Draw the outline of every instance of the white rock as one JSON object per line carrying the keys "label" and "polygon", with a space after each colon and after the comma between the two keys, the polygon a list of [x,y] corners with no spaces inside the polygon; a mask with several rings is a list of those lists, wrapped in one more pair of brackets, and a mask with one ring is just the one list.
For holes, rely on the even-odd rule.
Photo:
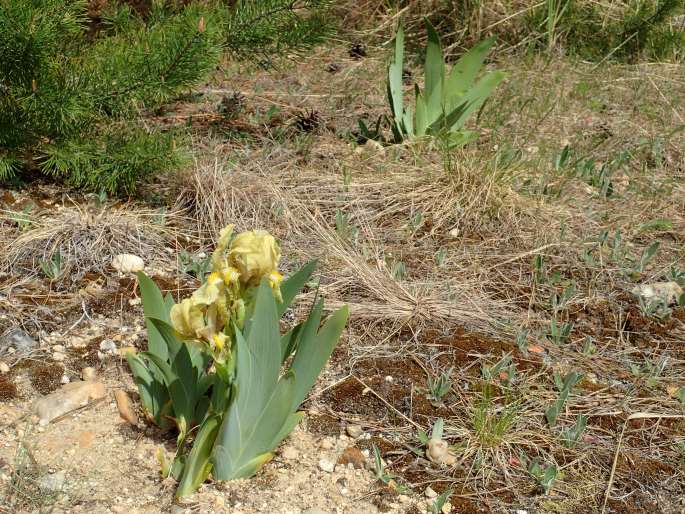
{"label": "white rock", "polygon": [[52,355],[52,359],[57,362],[61,362],[65,360],[66,356],[64,353],[56,352],[55,351]]}
{"label": "white rock", "polygon": [[38,484],[41,489],[45,491],[53,492],[57,492],[61,491],[64,487],[66,477],[64,471],[60,471],[55,473],[49,474],[43,476],[38,479]]}
{"label": "white rock", "polygon": [[436,498],[438,496],[437,492],[433,490],[429,485],[425,490],[424,493],[425,496],[430,499]]}
{"label": "white rock", "polygon": [[145,265],[143,260],[141,257],[131,254],[119,254],[113,258],[111,265],[116,270],[121,273],[135,273],[143,270]]}
{"label": "white rock", "polygon": [[444,503],[441,509],[442,514],[450,514],[452,511],[452,506],[449,502],[445,502],[447,503]]}
{"label": "white rock", "polygon": [[70,377],[69,379],[68,375],[64,374],[61,378],[61,383],[64,384],[70,383]]}
{"label": "white rock", "polygon": [[361,426],[359,425],[351,424],[353,425],[347,425],[346,430],[347,434],[351,437],[355,439],[359,437],[363,434],[363,430]]}
{"label": "white rock", "polygon": [[65,352],[65,347],[62,345],[53,345],[52,348],[54,352],[63,353]]}
{"label": "white rock", "polygon": [[333,473],[335,470],[335,464],[333,461],[323,458],[321,459],[320,459],[318,463],[318,467],[323,471],[329,473]]}
{"label": "white rock", "polygon": [[54,419],[83,405],[87,404],[90,400],[94,400],[102,398],[106,395],[106,390],[104,384],[92,381],[84,382],[79,381],[66,384],[54,392],[44,397],[37,399],[32,405],[32,410],[40,419],[40,424],[45,425]]}
{"label": "white rock", "polygon": [[661,300],[668,306],[672,306],[677,305],[679,299],[684,293],[683,288],[676,282],[672,281],[670,282],[660,282],[649,284],[642,284],[634,287],[631,291],[634,295],[643,298],[644,301],[649,302],[656,300]]}
{"label": "white rock", "polygon": [[107,353],[115,353],[117,350],[117,346],[115,342],[111,339],[106,339],[102,340],[99,346],[100,350]]}
{"label": "white rock", "polygon": [[8,364],[4,362],[0,361],[0,373],[8,373],[10,370],[10,368]]}
{"label": "white rock", "polygon": [[334,448],[334,443],[329,438],[325,438],[321,441],[320,445],[322,449],[329,450]]}

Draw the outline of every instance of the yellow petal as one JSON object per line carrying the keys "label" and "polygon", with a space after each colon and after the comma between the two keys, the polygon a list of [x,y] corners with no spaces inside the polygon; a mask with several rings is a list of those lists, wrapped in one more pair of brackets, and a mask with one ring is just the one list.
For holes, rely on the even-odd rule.
{"label": "yellow petal", "polygon": [[215,249],[212,255],[212,261],[213,271],[220,272],[225,265],[224,255],[229,245],[233,231],[234,225],[230,224],[221,230],[219,240]]}

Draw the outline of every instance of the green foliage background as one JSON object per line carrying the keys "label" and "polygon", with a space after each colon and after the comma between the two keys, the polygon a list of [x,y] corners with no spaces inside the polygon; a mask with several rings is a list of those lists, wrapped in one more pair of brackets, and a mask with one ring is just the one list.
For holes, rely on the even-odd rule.
{"label": "green foliage background", "polygon": [[144,113],[157,108],[203,80],[219,64],[225,50],[240,58],[260,60],[287,49],[299,50],[316,43],[329,34],[331,26],[323,21],[328,2],[321,0],[306,1],[299,4],[282,0],[223,2],[191,2],[184,6],[156,0],[145,13],[138,13],[125,3],[109,3],[100,14],[99,23],[88,17],[88,4],[81,0],[1,0],[0,14],[0,180],[10,180],[23,170],[37,169],[75,186],[112,193],[131,193],[141,178],[180,166],[184,159],[176,146],[182,135],[149,127],[142,122]]}

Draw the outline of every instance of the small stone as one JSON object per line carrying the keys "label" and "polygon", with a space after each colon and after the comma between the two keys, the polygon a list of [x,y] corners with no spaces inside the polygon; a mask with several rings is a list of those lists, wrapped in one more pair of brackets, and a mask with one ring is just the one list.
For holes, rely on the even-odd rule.
{"label": "small stone", "polygon": [[395,379],[391,376],[389,375],[385,377],[385,381],[389,383],[392,383],[394,380]]}
{"label": "small stone", "polygon": [[424,494],[427,497],[425,498],[431,499],[436,498],[438,495],[439,494],[435,491],[429,486],[425,489]]}
{"label": "small stone", "polygon": [[442,514],[450,514],[452,511],[452,507],[451,503],[447,502],[445,503],[444,503],[441,509]]}
{"label": "small stone", "polygon": [[366,459],[360,449],[355,447],[350,447],[344,450],[344,451],[338,459],[337,463],[344,466],[350,464],[356,469],[363,469],[366,464]]}
{"label": "small stone", "polygon": [[428,448],[426,451],[426,455],[428,459],[437,464],[451,466],[456,463],[456,457],[452,451],[451,451],[447,442],[441,439],[437,439],[431,438],[428,443]]}
{"label": "small stone", "polygon": [[458,228],[453,228],[449,233],[450,237],[451,237],[454,239],[458,238],[460,234],[460,232]]}
{"label": "small stone", "polygon": [[104,384],[92,381],[84,382],[72,382],[64,385],[52,393],[36,400],[32,405],[32,410],[40,419],[40,424],[45,425],[54,419],[73,410],[86,404],[91,400],[99,399],[104,397],[106,393]]}
{"label": "small stone", "polygon": [[121,417],[123,419],[132,425],[137,425],[138,421],[138,417],[135,411],[132,407],[130,400],[127,394],[124,390],[119,389],[114,392],[114,394],[118,410]]}
{"label": "small stone", "polygon": [[43,476],[38,479],[38,485],[42,490],[50,492],[57,492],[61,491],[64,487],[66,477],[64,471],[59,471],[59,472],[48,474]]}
{"label": "small stone", "polygon": [[0,361],[0,373],[4,373],[2,374],[8,373],[10,372],[10,368],[8,364],[2,361]]}
{"label": "small stone", "polygon": [[294,448],[290,446],[287,447],[282,450],[281,455],[285,460],[294,460],[298,459],[299,455],[299,452]]}
{"label": "small stone", "polygon": [[62,345],[53,345],[52,348],[54,352],[63,353],[65,352],[65,347]]}
{"label": "small stone", "polygon": [[320,459],[318,463],[318,467],[323,471],[329,473],[333,473],[335,470],[335,463],[328,459],[324,458]]}
{"label": "small stone", "polygon": [[131,298],[133,299],[129,299],[128,302],[130,306],[136,306],[141,304],[141,298]]}
{"label": "small stone", "polygon": [[136,273],[144,270],[145,265],[143,259],[138,256],[130,254],[119,254],[113,258],[111,266],[120,273]]}
{"label": "small stone", "polygon": [[61,383],[64,384],[66,384],[70,382],[70,379],[68,375],[64,374],[61,379]]}
{"label": "small stone", "polygon": [[325,438],[321,441],[320,445],[322,449],[329,450],[334,448],[334,444],[329,438]]}
{"label": "small stone", "polygon": [[100,350],[106,353],[110,353],[112,354],[116,352],[117,350],[117,346],[115,342],[111,339],[106,339],[102,340],[99,346]]}
{"label": "small stone", "polygon": [[66,356],[64,353],[56,352],[55,351],[52,355],[52,359],[57,362],[61,362],[65,360]]}
{"label": "small stone", "polygon": [[353,425],[347,425],[346,429],[347,435],[355,439],[359,437],[363,434],[363,430],[361,426],[359,425],[351,424]]}
{"label": "small stone", "polygon": [[94,368],[90,367],[84,367],[81,372],[81,376],[84,381],[90,381],[95,380],[96,376],[96,373]]}
{"label": "small stone", "polygon": [[403,504],[409,503],[411,500],[411,498],[410,497],[406,495],[400,494],[397,499],[398,499],[399,502]]}

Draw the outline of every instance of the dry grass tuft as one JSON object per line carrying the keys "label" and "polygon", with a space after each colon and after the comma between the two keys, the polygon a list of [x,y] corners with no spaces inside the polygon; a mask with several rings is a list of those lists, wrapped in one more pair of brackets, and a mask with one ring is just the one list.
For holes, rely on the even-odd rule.
{"label": "dry grass tuft", "polygon": [[164,249],[170,242],[180,237],[180,231],[175,227],[183,217],[180,211],[164,212],[125,204],[103,208],[95,208],[88,205],[57,206],[56,211],[39,213],[32,218],[30,226],[25,231],[20,231],[8,242],[7,250],[0,258],[0,269],[20,276],[35,275],[41,273],[41,262],[48,261],[59,252],[62,264],[62,274],[60,279],[72,282],[78,281],[88,272],[102,273],[110,264],[115,254],[132,253],[144,257],[147,263],[166,260]]}

